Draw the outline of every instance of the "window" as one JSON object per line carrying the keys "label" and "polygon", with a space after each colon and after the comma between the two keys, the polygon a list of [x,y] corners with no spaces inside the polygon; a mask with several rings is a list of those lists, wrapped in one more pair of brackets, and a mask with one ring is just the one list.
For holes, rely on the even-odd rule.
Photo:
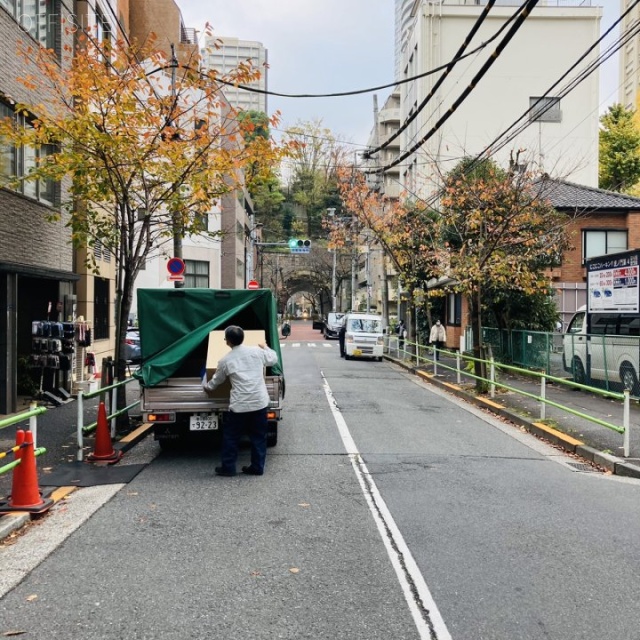
{"label": "window", "polygon": [[109,280],[97,277],[94,280],[94,331],[95,339],[109,339]]}
{"label": "window", "polygon": [[4,8],[18,23],[22,30],[38,41],[44,47],[53,49],[60,53],[61,45],[61,23],[59,2],[55,0],[0,0],[0,7]]}
{"label": "window", "polygon": [[185,260],[185,279],[184,286],[191,288],[209,288],[209,262],[205,261]]}
{"label": "window", "polygon": [[108,248],[97,238],[94,243],[94,256],[96,260],[103,260],[104,262],[111,263],[111,254]]}
{"label": "window", "polygon": [[530,97],[529,102],[529,120],[532,122],[551,122],[560,123],[562,120],[562,113],[560,107],[560,98],[554,97]]}
{"label": "window", "polygon": [[446,323],[450,326],[461,326],[462,322],[462,295],[458,293],[450,293],[447,297],[447,316]]}
{"label": "window", "polygon": [[628,233],[626,229],[620,230],[583,230],[583,261],[589,258],[628,250]]}
{"label": "window", "polygon": [[596,315],[594,314],[591,318],[590,335],[615,335],[616,333],[617,322],[619,316],[616,314],[600,314]]}
{"label": "window", "polygon": [[[10,144],[0,144],[0,175],[6,178],[25,177],[35,168],[39,160],[54,152],[56,148],[52,145],[44,145],[37,147],[16,147]],[[32,181],[22,181],[17,191],[29,197],[51,205],[55,205],[58,186],[53,180],[47,179]],[[17,115],[13,109],[5,103],[0,103],[0,118],[11,117],[15,119],[17,126],[30,126],[28,120],[22,115]]]}

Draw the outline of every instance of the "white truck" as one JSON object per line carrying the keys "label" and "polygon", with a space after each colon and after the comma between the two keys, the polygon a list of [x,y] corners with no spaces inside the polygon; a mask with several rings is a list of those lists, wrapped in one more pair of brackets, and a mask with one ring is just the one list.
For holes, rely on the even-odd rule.
{"label": "white truck", "polygon": [[384,341],[383,324],[382,315],[360,312],[348,312],[344,319],[346,331],[345,334],[345,359],[358,358],[364,357],[369,358],[375,358],[382,362]]}
{"label": "white truck", "polygon": [[285,387],[274,300],[270,290],[224,290],[183,288],[179,289],[138,289],[138,313],[140,328],[141,366],[136,374],[141,384],[141,409],[144,421],[154,424],[154,435],[163,449],[172,449],[190,440],[197,440],[220,434],[229,404],[228,396],[207,394],[202,387],[210,333],[234,324],[246,330],[263,330],[268,345],[278,353],[278,363],[265,371],[265,379],[270,398],[268,413],[268,446],[276,446]]}
{"label": "white truck", "polygon": [[586,259],[587,283],[587,305],[578,310],[571,320],[563,339],[563,364],[566,371],[572,373],[574,381],[584,384],[599,382],[613,390],[628,389],[635,395],[640,395],[639,377],[640,365],[640,250],[634,250]]}

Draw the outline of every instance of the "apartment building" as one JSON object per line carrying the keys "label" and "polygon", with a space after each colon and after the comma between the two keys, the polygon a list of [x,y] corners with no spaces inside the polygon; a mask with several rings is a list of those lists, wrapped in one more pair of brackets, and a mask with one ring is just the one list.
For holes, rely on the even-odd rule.
{"label": "apartment building", "polygon": [[[629,109],[637,110],[638,90],[640,86],[640,36],[636,35],[628,40],[620,52],[619,68],[620,72],[619,83],[619,102]],[[625,35],[640,19],[640,5],[635,4],[632,0],[620,0],[621,15],[630,9],[629,13],[621,20],[621,33]]]}
{"label": "apartment building", "polygon": [[[597,47],[559,85],[553,86],[598,39],[602,9],[569,0],[559,0],[553,4],[541,3],[530,14],[486,73],[480,79],[479,74],[506,33],[489,42],[522,4],[517,0],[504,0],[493,7],[466,51],[488,43],[480,52],[455,65],[429,101],[425,101],[441,74],[424,74],[451,61],[484,9],[486,0],[450,0],[445,3],[422,0],[416,7],[403,49],[403,78],[422,77],[401,85],[401,114],[403,124],[409,116],[417,115],[404,132],[401,143],[402,155],[407,154],[401,165],[402,180],[406,189],[423,197],[433,194],[441,183],[441,176],[451,170],[464,156],[473,156],[490,149],[494,160],[505,167],[519,150],[518,164],[587,186],[597,186],[598,155],[599,82],[597,71],[585,78],[569,93],[564,90],[598,54]],[[505,131],[514,134],[506,139]]]}
{"label": "apartment building", "polygon": [[[268,59],[268,51],[261,42],[245,40],[236,37],[220,36],[209,37],[205,38],[205,45],[202,50],[203,66],[207,69],[216,70],[222,74],[226,74],[236,68],[238,64],[250,60],[252,65],[262,71],[259,79],[252,82],[249,86],[260,91],[266,91],[268,86],[268,70],[266,66]],[[244,90],[238,87],[226,86],[224,90],[225,97],[231,106],[244,111],[252,110],[267,113],[267,94]]]}

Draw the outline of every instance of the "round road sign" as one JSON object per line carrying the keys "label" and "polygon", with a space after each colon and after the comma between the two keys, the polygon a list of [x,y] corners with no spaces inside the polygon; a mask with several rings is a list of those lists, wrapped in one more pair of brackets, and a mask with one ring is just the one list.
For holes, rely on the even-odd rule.
{"label": "round road sign", "polygon": [[250,280],[247,284],[247,289],[260,289],[258,281],[254,280]]}
{"label": "round road sign", "polygon": [[182,275],[185,270],[185,265],[184,261],[180,258],[175,257],[170,259],[167,263],[167,268],[168,272],[172,275]]}

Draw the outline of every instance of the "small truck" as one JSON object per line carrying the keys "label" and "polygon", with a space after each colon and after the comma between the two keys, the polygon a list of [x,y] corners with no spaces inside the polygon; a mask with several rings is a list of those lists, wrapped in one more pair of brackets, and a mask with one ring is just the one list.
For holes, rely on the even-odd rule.
{"label": "small truck", "polygon": [[143,420],[154,425],[154,436],[163,450],[174,449],[188,442],[220,434],[229,405],[228,388],[207,394],[201,385],[204,374],[211,363],[206,360],[212,339],[230,325],[239,325],[247,334],[264,336],[267,345],[279,355],[277,364],[265,370],[265,380],[270,398],[268,410],[268,446],[276,446],[285,386],[278,332],[275,300],[270,290],[222,290],[198,288],[162,289],[145,289],[138,289],[138,313],[140,332],[141,364],[136,374],[141,386],[141,408]]}

